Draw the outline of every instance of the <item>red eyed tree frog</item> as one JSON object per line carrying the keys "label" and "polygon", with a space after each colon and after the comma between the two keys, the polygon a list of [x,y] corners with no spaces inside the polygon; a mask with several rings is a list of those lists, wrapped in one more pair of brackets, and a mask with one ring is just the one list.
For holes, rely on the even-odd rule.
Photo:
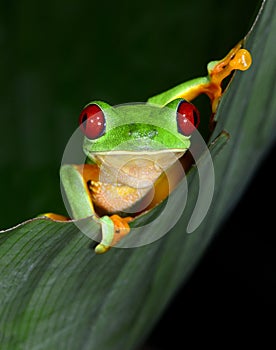
{"label": "red eyed tree frog", "polygon": [[[169,194],[166,178],[163,174],[164,170],[171,166],[171,159],[168,155],[173,152],[177,160],[190,148],[190,136],[199,123],[199,113],[197,108],[189,102],[202,93],[207,94],[211,101],[212,113],[215,114],[222,91],[221,82],[234,70],[247,70],[251,64],[251,57],[248,51],[241,48],[242,44],[238,43],[227,55],[223,60],[210,62],[207,67],[208,75],[185,82],[167,91],[148,99],[149,105],[136,105],[114,108],[102,101],[94,101],[85,106],[80,115],[79,121],[81,129],[85,135],[83,148],[88,160],[87,164],[81,165],[63,165],[60,172],[61,180],[72,211],[73,219],[79,219],[89,217],[100,224],[102,236],[101,241],[95,248],[96,253],[103,253],[120,241],[124,236],[130,232],[129,222],[133,220],[133,216],[120,216],[120,212],[128,212],[128,209],[142,202],[152,188],[152,182],[155,188],[155,195],[146,210],[150,209],[166,198]],[[69,220],[64,217],[49,212],[46,216],[55,220]]]}

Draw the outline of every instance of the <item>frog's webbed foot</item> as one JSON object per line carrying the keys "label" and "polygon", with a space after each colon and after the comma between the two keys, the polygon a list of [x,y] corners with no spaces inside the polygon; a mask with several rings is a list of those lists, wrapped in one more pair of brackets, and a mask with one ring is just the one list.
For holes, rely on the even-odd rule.
{"label": "frog's webbed foot", "polygon": [[242,42],[239,42],[226,56],[226,57],[219,61],[213,61],[208,64],[208,71],[210,82],[207,87],[206,93],[211,100],[212,108],[212,112],[215,113],[217,109],[218,103],[223,91],[222,90],[222,82],[225,78],[229,76],[233,70],[246,70],[251,66],[252,60],[250,53],[245,49],[241,48],[242,46]]}
{"label": "frog's webbed foot", "polygon": [[130,228],[128,223],[134,218],[130,217],[123,218],[118,215],[114,215],[110,216],[105,216],[100,219],[102,226],[102,238],[100,243],[95,247],[95,253],[100,254],[107,252],[111,247],[116,245],[120,240],[130,232]]}

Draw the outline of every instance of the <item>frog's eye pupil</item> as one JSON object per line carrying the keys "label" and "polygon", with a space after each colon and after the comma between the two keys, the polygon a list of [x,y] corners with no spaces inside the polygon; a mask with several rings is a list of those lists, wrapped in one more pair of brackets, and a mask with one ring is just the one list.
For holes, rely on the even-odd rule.
{"label": "frog's eye pupil", "polygon": [[196,111],[194,108],[193,113],[193,118],[195,127],[198,128],[200,121],[199,116],[199,112],[196,108]]}
{"label": "frog's eye pupil", "polygon": [[92,139],[96,139],[100,137],[104,134],[106,125],[105,118],[104,114],[102,110],[98,105],[94,104],[91,104],[86,107],[83,110],[80,115],[79,120],[79,124],[82,131],[87,138]]}
{"label": "frog's eye pupil", "polygon": [[177,122],[178,132],[185,136],[189,136],[194,132],[196,128],[198,128],[200,121],[200,115],[198,109],[192,104],[184,100],[179,103],[177,111]]}
{"label": "frog's eye pupil", "polygon": [[85,113],[82,118],[82,123],[86,123],[87,119],[87,113]]}

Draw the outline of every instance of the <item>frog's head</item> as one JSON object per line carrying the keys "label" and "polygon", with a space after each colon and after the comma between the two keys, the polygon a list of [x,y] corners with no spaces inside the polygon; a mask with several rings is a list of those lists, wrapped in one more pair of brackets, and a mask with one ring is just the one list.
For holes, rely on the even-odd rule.
{"label": "frog's head", "polygon": [[199,113],[194,105],[182,99],[177,99],[162,107],[155,105],[142,103],[138,104],[126,104],[113,107],[104,102],[96,101],[89,103],[82,111],[79,119],[80,127],[85,136],[84,143],[84,152],[90,159],[100,165],[105,164],[110,168],[123,169],[124,173],[128,173],[135,168],[135,173],[137,177],[143,178],[145,173],[145,177],[155,179],[177,159],[181,157],[190,146],[190,137],[199,124]]}

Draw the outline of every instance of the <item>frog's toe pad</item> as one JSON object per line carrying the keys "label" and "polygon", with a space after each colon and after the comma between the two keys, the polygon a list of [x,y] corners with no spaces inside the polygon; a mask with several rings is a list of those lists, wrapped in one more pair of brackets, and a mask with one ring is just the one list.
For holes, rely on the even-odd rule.
{"label": "frog's toe pad", "polygon": [[95,253],[98,254],[102,254],[107,252],[110,248],[109,246],[106,246],[102,244],[98,244],[95,248]]}

